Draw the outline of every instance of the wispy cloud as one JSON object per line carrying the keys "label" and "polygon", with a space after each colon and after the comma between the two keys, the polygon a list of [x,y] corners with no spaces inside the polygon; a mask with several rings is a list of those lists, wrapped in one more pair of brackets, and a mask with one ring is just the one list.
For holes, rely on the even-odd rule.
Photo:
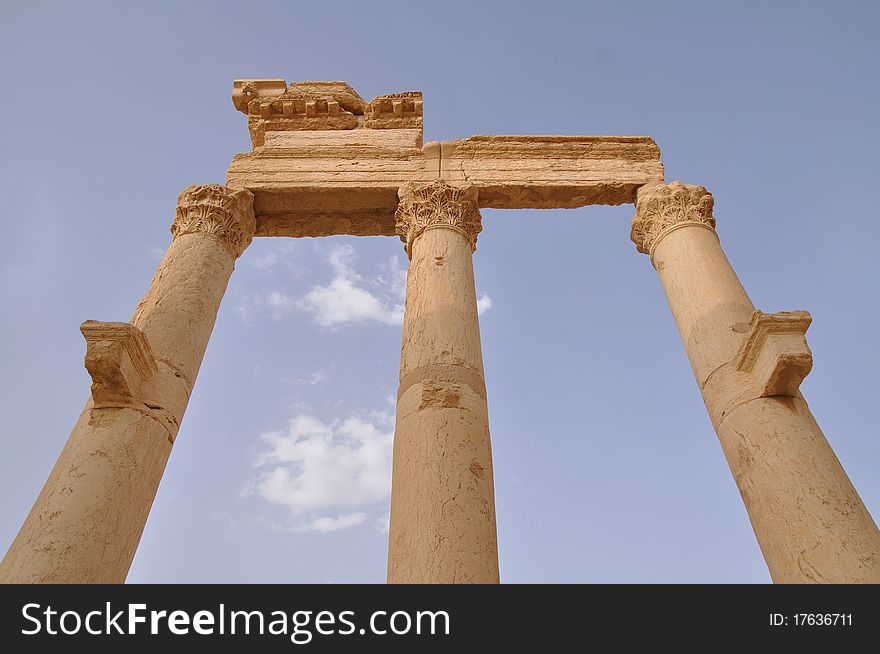
{"label": "wispy cloud", "polygon": [[274,250],[270,250],[270,251],[262,255],[250,257],[244,260],[252,267],[262,272],[266,272],[275,267],[280,258],[279,254]]}
{"label": "wispy cloud", "polygon": [[279,320],[297,308],[297,299],[283,290],[275,290],[248,295],[242,294],[233,310],[245,324],[253,324],[267,312],[274,320]]}
{"label": "wispy cloud", "polygon": [[[346,244],[330,249],[325,258],[334,271],[330,283],[313,285],[310,290],[301,296],[279,288],[252,294],[244,294],[233,309],[244,322],[251,324],[265,313],[277,320],[298,309],[311,315],[316,324],[334,330],[344,325],[374,322],[394,326],[402,325],[404,310],[407,271],[399,256],[392,256],[380,265],[379,273],[366,278],[355,269],[356,253],[351,245]],[[296,253],[284,248],[277,248],[247,259],[250,265],[264,272],[272,271],[282,263],[300,278],[303,268],[291,262]],[[480,316],[493,306],[493,299],[487,294],[482,294],[477,303]]]}
{"label": "wispy cloud", "polygon": [[300,414],[290,420],[286,431],[273,431],[262,434],[260,438],[265,447],[256,458],[256,466],[261,472],[246,489],[272,504],[284,507],[290,511],[293,523],[283,529],[295,531],[333,531],[359,525],[367,520],[366,512],[352,510],[387,500],[390,495],[392,431],[376,426],[390,423],[387,412],[379,412],[369,421],[355,416],[328,424],[311,415]]}
{"label": "wispy cloud", "polygon": [[308,526],[308,530],[313,530],[323,532],[335,531],[362,524],[366,519],[368,514],[361,512],[354,512],[335,517],[323,517],[312,520]]}
{"label": "wispy cloud", "polygon": [[255,243],[245,252],[242,258],[243,262],[262,273],[268,273],[282,267],[289,272],[293,273],[294,277],[301,277],[309,272],[309,268],[300,262],[301,252],[293,239],[283,239],[268,246],[260,247]]}
{"label": "wispy cloud", "polygon": [[328,285],[315,285],[299,302],[300,308],[312,314],[315,322],[324,327],[334,327],[345,324],[375,321],[389,325],[401,325],[403,318],[403,302],[397,296],[400,285],[398,277],[392,274],[390,279],[378,278],[373,280],[373,285],[379,287],[379,293],[374,293],[365,286],[362,278],[353,268],[355,253],[349,244],[332,249],[327,259],[334,270],[334,277]]}
{"label": "wispy cloud", "polygon": [[281,290],[273,290],[273,291],[250,294],[242,293],[232,309],[245,324],[254,324],[268,313],[273,319],[279,320],[296,308],[297,304],[296,298]]}
{"label": "wispy cloud", "polygon": [[290,311],[296,306],[296,300],[282,291],[270,291],[265,298],[265,304],[272,312],[273,317],[278,318]]}
{"label": "wispy cloud", "polygon": [[[319,532],[324,533],[337,531],[363,524],[369,518],[365,512],[352,512],[334,516],[325,516],[313,518],[295,518],[291,520],[272,520],[263,515],[255,515],[250,517],[248,521],[251,525],[267,528],[273,531],[293,533]],[[229,526],[230,530],[235,528],[234,524]]]}

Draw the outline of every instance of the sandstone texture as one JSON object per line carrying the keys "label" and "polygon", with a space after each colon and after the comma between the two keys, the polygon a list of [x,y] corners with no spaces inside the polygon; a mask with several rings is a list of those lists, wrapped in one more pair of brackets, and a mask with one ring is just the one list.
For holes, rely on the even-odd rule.
{"label": "sandstone texture", "polygon": [[180,194],[170,244],[148,291],[128,323],[87,321],[80,326],[86,341],[85,366],[91,377],[91,395],[31,512],[0,565],[0,582],[117,583],[125,580],[185,412],[234,263],[255,236],[315,237],[340,234],[399,236],[409,258],[395,433],[387,579],[392,583],[498,583],[499,577],[492,455],[472,256],[482,227],[480,208],[571,208],[594,204],[636,203],[630,238],[656,269],[709,414],[774,581],[786,583],[880,583],[880,533],[798,390],[814,361],[805,336],[812,319],[806,311],[766,313],[756,310],[723,252],[715,229],[714,198],[704,187],[665,181],[658,147],[645,136],[480,136],[423,144],[423,98],[419,90],[381,95],[367,102],[344,81],[235,80],[232,105],[246,115],[253,151],[234,157],[224,185],[191,186]]}
{"label": "sandstone texture", "polygon": [[388,583],[497,583],[499,579],[491,450],[472,256],[481,223],[475,187],[438,183],[408,184],[401,189],[401,200],[397,215],[398,231],[412,260],[408,272],[393,460],[393,479],[388,564]]}
{"label": "sandstone texture", "polygon": [[180,194],[177,212],[172,228],[173,239],[146,294],[128,324],[88,321],[81,327],[87,341],[86,366],[92,378],[92,394],[29,515],[0,566],[0,581],[10,583],[120,583],[125,580],[189,399],[235,260],[252,240],[254,222],[251,193],[215,185],[190,187]]}
{"label": "sandstone texture", "polygon": [[[285,89],[283,80],[236,80],[232,99],[236,107],[247,114],[255,150],[235,157],[228,171],[227,186],[253,191],[258,236],[393,235],[399,188],[408,181],[442,180],[468,183],[477,189],[480,208],[571,208],[594,204],[634,203],[636,189],[645,184],[664,180],[659,148],[650,137],[584,136],[479,136],[443,142],[422,143],[422,95],[415,91],[380,96],[365,104],[345,82],[295,83]],[[323,113],[324,104],[337,102],[347,121]],[[298,97],[307,95],[316,106],[311,118],[304,103],[301,108]],[[343,94],[353,98],[346,105]]]}
{"label": "sandstone texture", "polygon": [[804,338],[811,316],[803,311],[768,314],[756,310],[725,256],[716,233],[712,197],[704,187],[676,183],[648,186],[639,190],[636,216],[633,220],[632,237],[639,251],[650,254],[678,327],[710,417],[738,487],[773,580],[784,583],[880,583],[880,533],[809,410],[798,386],[812,368],[812,355]]}

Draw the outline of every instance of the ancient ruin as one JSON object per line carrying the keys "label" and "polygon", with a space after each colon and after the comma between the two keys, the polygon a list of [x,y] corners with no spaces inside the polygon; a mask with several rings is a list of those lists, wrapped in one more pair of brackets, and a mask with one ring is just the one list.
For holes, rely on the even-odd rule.
{"label": "ancient ruin", "polygon": [[399,235],[409,258],[394,449],[388,582],[489,583],[499,582],[491,450],[472,258],[482,228],[480,208],[571,208],[594,204],[636,204],[631,235],[638,251],[648,255],[659,276],[707,408],[774,582],[880,582],[880,533],[817,424],[798,388],[813,364],[805,336],[811,317],[805,310],[767,314],[755,309],[725,256],[715,230],[712,196],[704,187],[665,181],[659,149],[650,137],[482,136],[422,144],[422,93],[396,93],[365,101],[346,82],[235,81],[232,102],[247,118],[254,151],[234,156],[225,185],[190,186],[180,194],[170,244],[148,291],[128,323],[84,322],[85,364],[92,379],[91,395],[31,512],[0,565],[0,582],[124,582],[181,423],[234,263],[255,236]]}

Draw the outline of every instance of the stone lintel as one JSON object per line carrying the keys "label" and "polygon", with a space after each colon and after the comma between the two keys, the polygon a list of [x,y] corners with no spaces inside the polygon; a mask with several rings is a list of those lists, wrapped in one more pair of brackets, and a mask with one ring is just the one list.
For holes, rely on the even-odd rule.
{"label": "stone lintel", "polygon": [[103,322],[90,320],[83,323],[80,328],[85,338],[87,345],[85,365],[92,379],[91,393],[96,404],[126,402],[137,396],[145,381],[152,377],[158,370],[155,358],[143,332],[132,324],[120,322]]}
{"label": "stone lintel", "polygon": [[651,137],[633,136],[473,136],[441,143],[441,178],[450,181],[467,181],[479,189],[480,208],[573,208],[595,204],[614,205],[634,203],[636,189],[647,183],[664,180],[659,148]]}
{"label": "stone lintel", "polygon": [[750,330],[733,361],[736,370],[749,374],[752,378],[759,397],[782,396],[796,397],[798,393],[800,385],[812,368],[812,355],[805,338],[805,334],[811,322],[811,315],[805,311],[783,312],[772,314],[755,311],[750,322]]}
{"label": "stone lintel", "polygon": [[394,235],[398,189],[407,182],[426,182],[435,179],[472,184],[478,191],[479,208],[572,208],[595,204],[617,205],[634,202],[636,190],[642,185],[664,181],[658,145],[649,137],[583,136],[478,136],[450,141],[421,144],[421,130],[414,128],[387,128],[326,131],[266,132],[264,146],[235,157],[228,171],[227,186],[253,191],[258,236]]}

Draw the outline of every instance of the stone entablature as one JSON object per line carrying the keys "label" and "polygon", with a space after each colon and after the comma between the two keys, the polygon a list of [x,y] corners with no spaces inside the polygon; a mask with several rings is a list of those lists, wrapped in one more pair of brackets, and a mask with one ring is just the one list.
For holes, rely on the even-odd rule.
{"label": "stone entablature", "polygon": [[283,80],[239,80],[234,83],[233,104],[247,116],[254,142],[254,151],[235,156],[227,174],[227,186],[253,191],[257,236],[394,235],[399,188],[407,182],[442,179],[450,183],[467,182],[477,189],[480,208],[572,208],[590,205],[633,203],[638,187],[664,180],[659,148],[649,136],[479,136],[422,144],[423,106],[421,92],[414,91],[382,95],[367,103],[345,82],[306,82],[287,85]]}

